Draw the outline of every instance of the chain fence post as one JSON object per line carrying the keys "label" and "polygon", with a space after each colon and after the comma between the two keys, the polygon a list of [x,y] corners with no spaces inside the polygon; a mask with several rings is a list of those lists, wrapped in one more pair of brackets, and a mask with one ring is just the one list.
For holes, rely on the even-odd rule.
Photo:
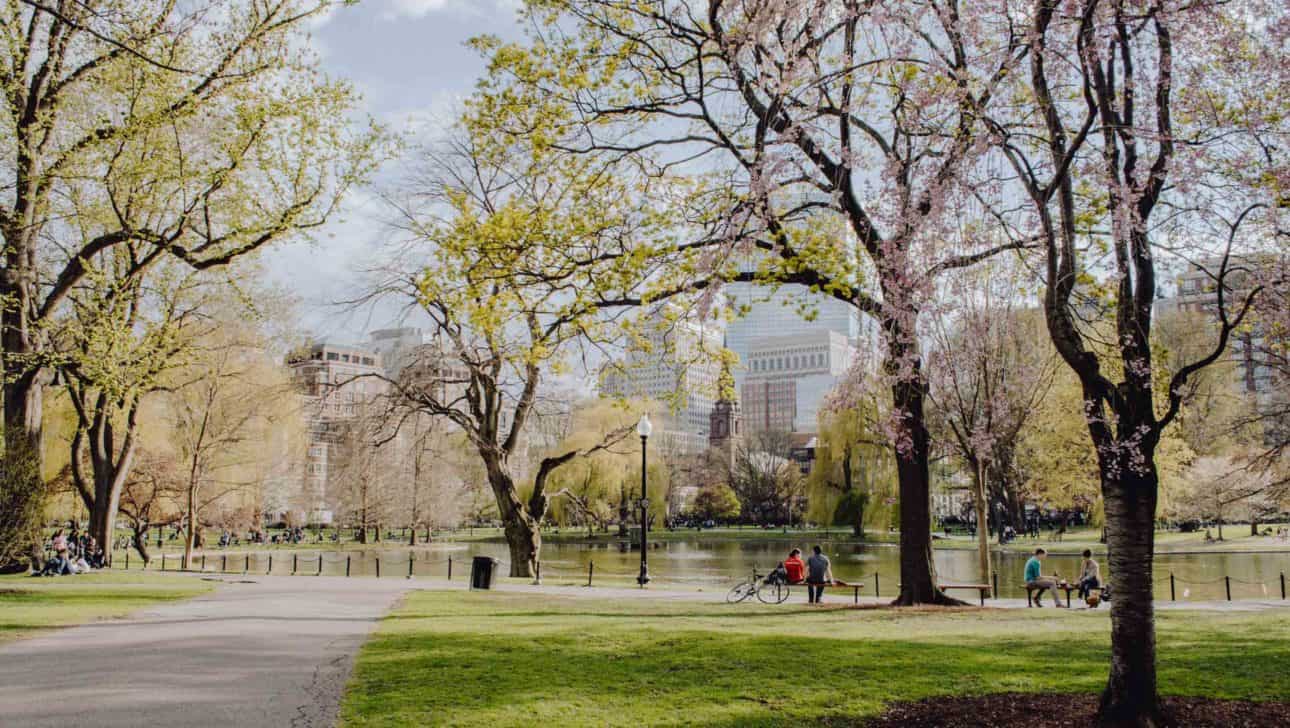
{"label": "chain fence post", "polygon": [[1226,591],[1227,601],[1232,601],[1231,592],[1231,580],[1230,576],[1224,576],[1225,583],[1225,587]]}
{"label": "chain fence post", "polygon": [[1169,577],[1170,583],[1171,601],[1176,601],[1175,575],[1171,572]]}
{"label": "chain fence post", "polygon": [[589,561],[588,568],[588,581],[587,586],[591,587],[593,583],[594,567],[594,561]]}

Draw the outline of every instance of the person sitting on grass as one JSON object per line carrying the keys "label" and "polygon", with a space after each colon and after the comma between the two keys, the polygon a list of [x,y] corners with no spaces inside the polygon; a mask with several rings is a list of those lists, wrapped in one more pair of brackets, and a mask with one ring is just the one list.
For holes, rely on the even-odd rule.
{"label": "person sitting on grass", "polygon": [[823,555],[821,546],[817,545],[813,547],[813,555],[807,560],[806,564],[808,571],[808,602],[817,604],[821,602],[822,595],[826,586],[832,584],[834,580],[829,559]]}
{"label": "person sitting on grass", "polygon": [[1087,599],[1093,589],[1100,589],[1100,568],[1098,562],[1092,558],[1092,550],[1084,549],[1080,578],[1078,583],[1079,589],[1078,595],[1082,599]]}
{"label": "person sitting on grass", "polygon": [[801,558],[801,550],[794,547],[791,551],[787,559],[782,563],[785,571],[787,580],[789,584],[801,584],[804,580],[806,567],[804,562]]}
{"label": "person sitting on grass", "polygon": [[1042,563],[1047,553],[1043,547],[1036,549],[1034,555],[1025,564],[1024,579],[1027,588],[1037,590],[1034,601],[1036,606],[1042,607],[1042,595],[1045,590],[1052,591],[1054,605],[1059,608],[1063,606],[1057,596],[1058,576],[1046,577],[1041,574]]}

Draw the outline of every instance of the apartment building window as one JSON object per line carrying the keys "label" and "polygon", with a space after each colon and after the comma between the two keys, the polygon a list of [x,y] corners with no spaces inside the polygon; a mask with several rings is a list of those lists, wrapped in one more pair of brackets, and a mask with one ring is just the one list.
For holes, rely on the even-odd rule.
{"label": "apartment building window", "polygon": [[329,361],[337,361],[339,357],[337,353],[333,352],[328,352],[326,355],[326,359]]}

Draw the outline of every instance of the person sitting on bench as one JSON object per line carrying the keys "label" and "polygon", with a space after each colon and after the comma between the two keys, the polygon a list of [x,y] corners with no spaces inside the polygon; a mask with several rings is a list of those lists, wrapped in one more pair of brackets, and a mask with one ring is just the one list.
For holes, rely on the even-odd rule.
{"label": "person sitting on bench", "polygon": [[1046,577],[1041,574],[1042,561],[1046,558],[1046,550],[1041,547],[1035,550],[1035,555],[1030,558],[1025,565],[1024,578],[1027,589],[1037,590],[1034,601],[1036,606],[1042,607],[1042,595],[1045,590],[1051,590],[1055,607],[1063,607],[1057,594],[1058,582],[1058,576]]}
{"label": "person sitting on bench", "polygon": [[789,584],[801,584],[805,579],[805,564],[801,557],[801,549],[793,548],[788,557],[783,563],[786,574],[787,580]]}
{"label": "person sitting on bench", "polygon": [[823,555],[821,546],[817,545],[812,548],[814,553],[807,561],[807,566],[809,570],[808,579],[808,602],[820,604],[825,586],[833,584],[834,580],[829,559]]}
{"label": "person sitting on bench", "polygon": [[1082,599],[1087,599],[1093,589],[1100,589],[1100,568],[1098,562],[1092,558],[1092,551],[1086,548],[1083,552],[1083,559],[1081,567],[1081,575],[1078,583],[1079,589],[1078,595]]}

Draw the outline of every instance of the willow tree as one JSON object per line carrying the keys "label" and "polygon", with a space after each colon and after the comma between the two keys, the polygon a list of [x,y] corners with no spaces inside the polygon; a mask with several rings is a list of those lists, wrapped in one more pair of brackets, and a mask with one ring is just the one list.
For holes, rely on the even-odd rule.
{"label": "willow tree", "polygon": [[987,43],[974,38],[980,2],[876,3],[832,0],[673,2],[669,0],[531,0],[531,42],[515,46],[484,38],[476,42],[493,60],[482,89],[503,132],[526,134],[524,124],[507,124],[516,106],[545,108],[566,121],[551,143],[571,154],[613,154],[633,160],[656,179],[695,178],[708,193],[690,198],[695,207],[675,213],[708,223],[708,235],[677,244],[701,252],[673,270],[675,276],[803,286],[845,302],[876,322],[884,337],[886,386],[893,401],[891,431],[900,487],[901,591],[898,604],[952,601],[936,588],[930,536],[929,437],[924,415],[926,383],[917,327],[937,274],[987,257],[998,250],[974,235],[963,248],[948,243],[947,231],[963,207],[976,204],[960,176],[982,149],[977,109],[991,105],[994,90],[1021,59],[1023,39],[1001,24]]}
{"label": "willow tree", "polygon": [[[1037,1],[999,9],[1007,19],[1028,31],[1028,69],[1016,76],[1017,88],[991,114],[991,141],[1017,182],[1011,188],[1026,203],[1005,218],[1019,239],[1039,239],[1045,252],[1043,304],[1050,339],[1082,390],[1079,409],[1095,452],[1107,527],[1108,559],[1116,590],[1111,615],[1111,667],[1098,718],[1105,725],[1157,726],[1170,722],[1158,699],[1153,598],[1154,527],[1161,490],[1157,456],[1165,429],[1178,417],[1193,377],[1221,358],[1263,287],[1236,285],[1250,269],[1248,254],[1285,243],[1287,110],[1290,70],[1283,61],[1284,32],[1290,11],[1282,2],[1163,2],[1128,0]],[[1210,346],[1194,358],[1168,367],[1153,352],[1153,318],[1160,288],[1157,257],[1175,255],[1207,272],[1206,308],[1216,324]],[[1114,334],[1102,342],[1085,318],[1103,310]]]}
{"label": "willow tree", "polygon": [[12,0],[0,8],[1,145],[0,235],[5,240],[0,281],[0,350],[3,360],[5,458],[42,451],[42,392],[54,371],[50,347],[58,335],[70,292],[85,282],[94,260],[125,244],[141,246],[132,275],[143,275],[158,258],[171,258],[195,269],[213,269],[278,240],[321,225],[335,209],[341,195],[368,171],[376,140],[369,131],[352,131],[349,118],[357,99],[347,85],[325,78],[308,46],[308,21],[332,5],[325,0],[245,0],[197,5],[166,0],[119,0],[108,3],[42,3]]}

